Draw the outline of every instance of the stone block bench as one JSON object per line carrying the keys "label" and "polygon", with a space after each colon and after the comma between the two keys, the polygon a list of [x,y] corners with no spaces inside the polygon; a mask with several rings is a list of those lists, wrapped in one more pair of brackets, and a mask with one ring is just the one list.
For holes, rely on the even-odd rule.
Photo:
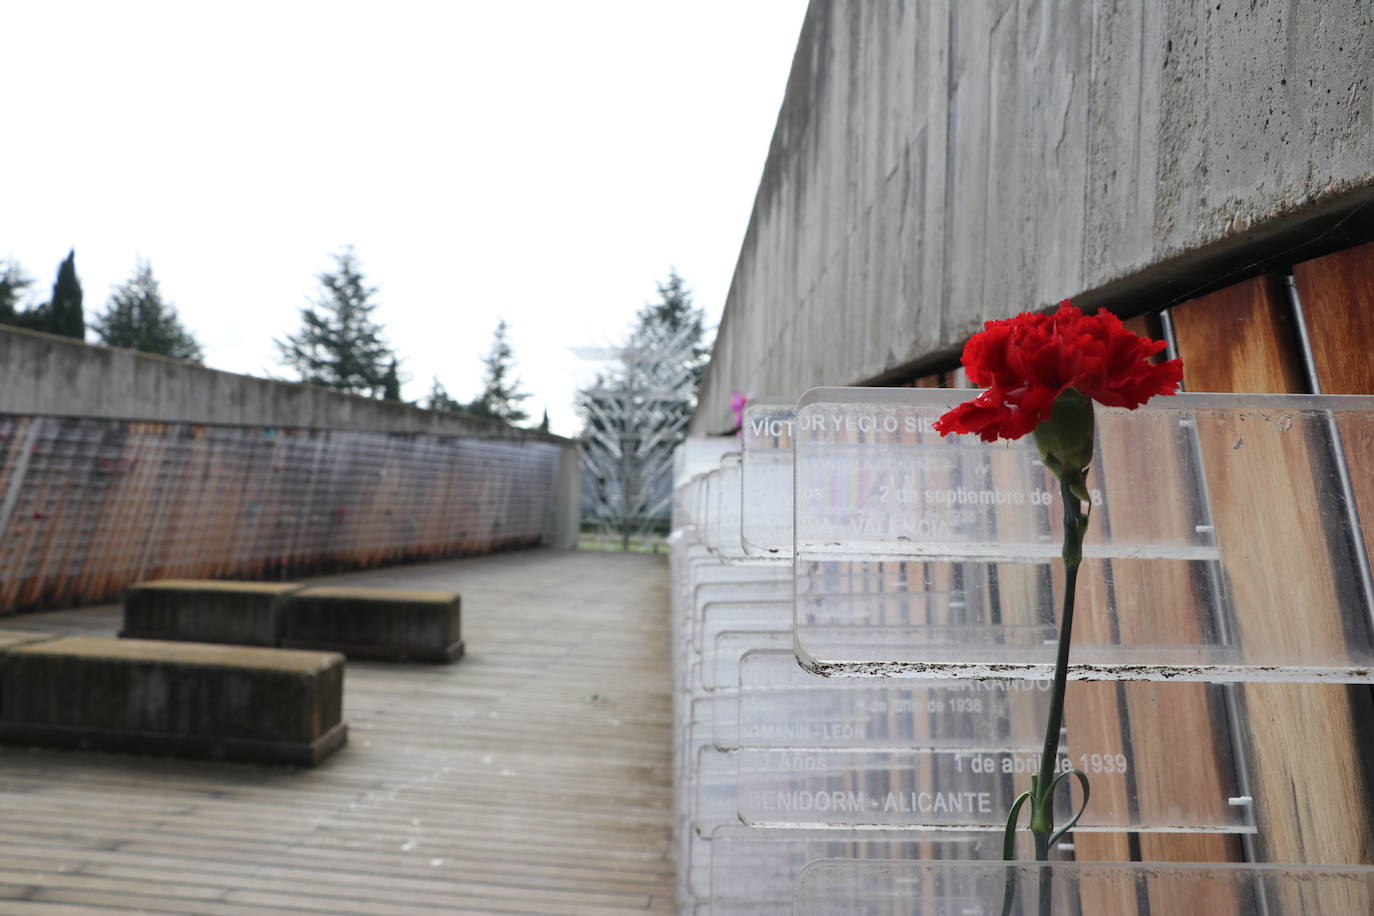
{"label": "stone block bench", "polygon": [[284,599],[302,586],[298,584],[175,579],[146,582],[133,586],[125,596],[122,637],[272,647],[280,645],[281,610]]}
{"label": "stone block bench", "polygon": [[313,766],[346,742],[347,727],[342,718],[344,660],[339,654],[179,642],[91,637],[67,637],[0,645],[0,741],[11,744],[72,747],[152,754]]}
{"label": "stone block bench", "polygon": [[0,658],[6,650],[33,643],[55,639],[54,635],[35,631],[0,629]]}
{"label": "stone block bench", "polygon": [[283,603],[282,645],[293,648],[333,650],[355,657],[448,663],[462,656],[465,647],[461,637],[461,600],[459,594],[444,592],[370,589],[339,586],[307,587],[291,593]]}

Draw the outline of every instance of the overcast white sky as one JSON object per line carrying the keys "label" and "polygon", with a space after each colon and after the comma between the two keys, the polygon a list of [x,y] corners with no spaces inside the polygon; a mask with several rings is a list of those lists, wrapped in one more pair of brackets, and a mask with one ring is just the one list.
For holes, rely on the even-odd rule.
{"label": "overcast white sky", "polygon": [[480,361],[499,317],[507,320],[532,415],[548,407],[555,432],[573,434],[580,427],[571,406],[574,384],[591,370],[567,348],[617,342],[672,265],[688,281],[712,325],[719,319],[785,86],[807,0],[453,0],[449,2],[83,2],[0,0],[4,37],[0,68],[7,132],[0,158],[5,190],[0,208],[0,258],[17,260],[46,298],[60,259],[74,246],[88,319],[144,257],[215,368],[286,377],[271,340],[294,331],[331,254],[352,243],[371,284],[379,288],[377,314],[402,362],[405,398],[420,399],[436,374],[454,397],[469,399],[480,390]]}

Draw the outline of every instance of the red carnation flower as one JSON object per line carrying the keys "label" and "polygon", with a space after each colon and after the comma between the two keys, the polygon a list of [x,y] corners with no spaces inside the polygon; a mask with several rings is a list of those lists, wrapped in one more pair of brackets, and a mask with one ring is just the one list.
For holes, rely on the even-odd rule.
{"label": "red carnation flower", "polygon": [[1125,328],[1117,317],[1104,309],[1088,317],[1065,299],[1055,314],[1024,313],[1008,320],[991,321],[967,342],[962,360],[971,381],[989,389],[944,414],[933,426],[942,436],[952,433],[976,433],[985,441],[1021,438],[1048,418],[1059,395],[1071,388],[1104,405],[1134,409],[1155,395],[1174,395],[1183,376],[1180,358],[1157,364],[1149,361],[1167,345],[1138,336]]}

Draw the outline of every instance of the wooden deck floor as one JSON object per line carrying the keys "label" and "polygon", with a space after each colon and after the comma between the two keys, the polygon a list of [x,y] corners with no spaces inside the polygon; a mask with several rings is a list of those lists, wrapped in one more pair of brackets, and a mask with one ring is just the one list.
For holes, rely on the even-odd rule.
{"label": "wooden deck floor", "polygon": [[[536,551],[337,577],[356,583],[461,591],[468,656],[451,667],[349,662],[344,707],[351,731],[349,745],[314,771],[0,747],[0,913],[12,916],[145,912],[234,916],[253,914],[598,914],[671,912],[670,809],[670,724],[666,562],[654,556]],[[4,623],[53,632],[115,633],[119,611],[105,607],[23,616]]]}

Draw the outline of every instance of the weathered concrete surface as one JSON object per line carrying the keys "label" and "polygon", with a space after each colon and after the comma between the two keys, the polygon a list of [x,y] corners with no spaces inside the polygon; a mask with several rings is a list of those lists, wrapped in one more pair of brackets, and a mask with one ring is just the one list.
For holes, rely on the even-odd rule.
{"label": "weathered concrete surface", "polygon": [[501,422],[452,413],[423,410],[411,405],[345,394],[317,386],[264,379],[220,371],[169,358],[122,349],[88,345],[70,338],[0,325],[0,412],[27,415],[76,416],[225,425],[358,430],[531,439],[568,443],[566,439],[535,430],[517,429]]}
{"label": "weathered concrete surface", "polygon": [[176,579],[142,582],[130,588],[124,600],[124,625],[120,635],[128,638],[173,640],[250,646],[275,647],[281,643],[283,599],[302,587],[294,583],[275,583]]}
{"label": "weathered concrete surface", "polygon": [[1298,261],[1374,232],[1374,18],[1367,0],[1161,0],[1149,3],[1088,0],[812,0],[692,428],[695,434],[730,428],[730,390],[793,398],[811,386],[879,381],[887,374],[943,365],[982,321],[1050,305],[1064,297],[1134,313],[1190,297],[1227,276],[1234,283],[1261,261]]}
{"label": "weathered concrete surface", "polygon": [[560,446],[559,471],[548,509],[543,544],[560,549],[575,548],[580,522],[580,477],[576,444],[571,440],[534,430],[514,428],[500,422],[451,413],[424,410],[411,405],[343,394],[325,388],[227,373],[168,358],[121,349],[87,345],[74,339],[0,325],[0,415],[79,417],[267,428],[349,430],[406,434],[426,434],[548,442]]}
{"label": "weathered concrete surface", "polygon": [[46,746],[77,747],[168,755],[307,765],[314,765],[345,742],[348,728],[342,720],[344,658],[338,654],[158,641],[75,636],[7,648],[0,656],[0,742]]}
{"label": "weathered concrete surface", "polygon": [[465,651],[461,635],[461,599],[457,592],[364,588],[341,586],[318,586],[294,592],[282,604],[281,645],[290,648],[338,651],[350,656],[447,663],[458,659]]}
{"label": "weathered concrete surface", "polygon": [[582,469],[580,451],[573,443],[561,449],[554,481],[553,496],[549,509],[544,546],[556,549],[576,550],[581,528],[581,501]]}
{"label": "weathered concrete surface", "polygon": [[[0,910],[8,916],[166,912],[204,916],[304,916],[310,914],[621,916],[674,913],[671,849],[671,727],[667,574],[664,556],[592,552],[527,551],[349,575],[347,584],[462,591],[468,654],[461,664],[438,666],[349,661],[345,705],[350,742],[318,768],[304,770],[0,746],[6,831],[0,834]],[[117,605],[35,614],[25,622],[47,631],[113,634],[120,622]]]}

